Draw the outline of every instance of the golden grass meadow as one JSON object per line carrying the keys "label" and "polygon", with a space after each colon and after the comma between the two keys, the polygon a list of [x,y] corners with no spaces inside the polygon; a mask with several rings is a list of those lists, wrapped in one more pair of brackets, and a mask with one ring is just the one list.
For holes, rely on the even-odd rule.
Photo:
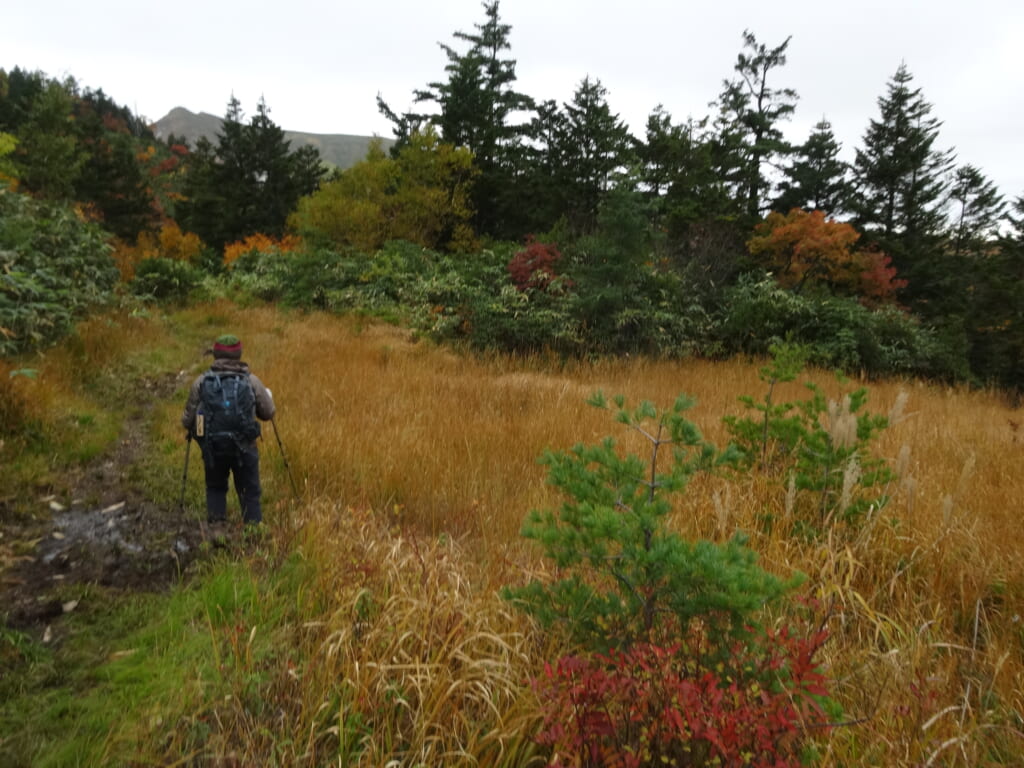
{"label": "golden grass meadow", "polygon": [[[209,742],[246,765],[273,753],[281,765],[543,765],[529,734],[537,724],[537,701],[527,680],[568,649],[561,638],[544,633],[498,594],[503,585],[519,584],[549,568],[536,546],[518,535],[527,511],[560,503],[537,460],[545,449],[560,450],[614,436],[625,449],[643,449],[607,414],[584,403],[596,389],[668,407],[682,391],[697,398],[689,417],[719,446],[728,440],[721,417],[742,414],[739,395],[764,396],[758,361],[657,361],[636,358],[587,362],[471,356],[415,339],[404,329],[363,320],[221,304],[186,309],[157,332],[151,323],[121,321],[126,340],[163,348],[167,366],[184,368],[188,379],[205,367],[199,349],[175,339],[175,323],[241,336],[251,368],[273,390],[278,409],[276,427],[302,499],[296,504],[272,429],[265,430],[262,452],[267,522],[277,561],[297,552],[309,568],[289,601],[292,617],[270,641],[293,649],[262,674],[261,698],[275,702],[276,716],[257,720],[237,701],[219,708],[220,726]],[[799,592],[819,598],[831,636],[821,656],[844,722],[811,734],[819,766],[971,766],[1024,763],[1024,535],[1024,418],[998,394],[910,381],[870,381],[867,409],[893,418],[873,447],[897,472],[889,505],[854,526],[837,526],[816,540],[788,535],[785,489],[759,475],[695,478],[669,522],[683,536],[721,541],[744,530],[765,569],[785,577],[798,570],[808,577]],[[779,400],[806,397],[802,381],[814,381],[835,397],[861,383],[840,384],[831,372],[811,370],[776,392]],[[181,728],[152,727],[164,759],[187,749]],[[159,439],[180,442],[179,401],[162,405]],[[246,648],[265,627],[238,626],[237,663],[246,666]],[[766,511],[777,519],[770,529],[761,524]],[[86,329],[84,344],[103,347]]]}

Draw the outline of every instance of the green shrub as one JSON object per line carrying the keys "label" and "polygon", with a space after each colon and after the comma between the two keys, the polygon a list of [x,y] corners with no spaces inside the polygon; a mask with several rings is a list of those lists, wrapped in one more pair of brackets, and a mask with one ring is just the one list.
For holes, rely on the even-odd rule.
{"label": "green shrub", "polygon": [[287,285],[291,272],[288,259],[281,258],[279,254],[267,254],[251,251],[237,258],[225,278],[229,290],[243,298],[249,298],[261,301],[276,301],[281,298]]}
{"label": "green shrub", "polygon": [[505,246],[473,257],[444,257],[421,282],[411,284],[404,295],[416,309],[413,315],[415,326],[437,340],[463,340],[475,348],[520,352],[547,350],[567,355],[642,353],[662,357],[677,357],[704,350],[713,325],[710,317],[684,279],[673,272],[634,262],[613,268],[603,264],[580,264],[580,259],[618,258],[620,250],[597,237],[571,249],[575,263],[567,265],[566,273],[537,286],[518,286],[509,270]]}
{"label": "green shrub", "polygon": [[769,387],[760,403],[750,396],[741,396],[740,401],[751,414],[743,417],[727,416],[723,420],[742,456],[741,466],[757,468],[787,487],[787,511],[799,533],[815,535],[836,522],[856,522],[870,509],[879,510],[888,503],[884,488],[895,478],[885,461],[872,455],[868,445],[889,424],[886,417],[864,411],[868,396],[867,388],[859,388],[836,400],[830,400],[816,384],[806,383],[812,395],[804,401],[774,402],[776,383],[793,381],[802,370],[807,354],[804,348],[784,344],[772,346],[773,362],[760,370],[760,377]]}
{"label": "green shrub", "polygon": [[175,259],[151,258],[142,260],[137,266],[135,277],[131,284],[132,292],[139,297],[159,301],[181,302],[187,300],[191,292],[199,285],[203,278],[203,272],[187,262]]}
{"label": "green shrub", "polygon": [[656,357],[676,358],[703,352],[709,348],[708,340],[713,326],[711,319],[691,285],[676,272],[657,268],[650,264],[639,264],[633,272],[631,288],[621,304],[616,308],[603,325],[583,324],[588,330],[587,349],[615,354],[645,354]]}
{"label": "green shrub", "polygon": [[36,200],[0,187],[0,355],[11,355],[51,343],[66,334],[89,308],[110,302],[118,276],[105,233],[95,224],[83,222],[70,207]]}
{"label": "green shrub", "polygon": [[264,301],[279,301],[286,306],[309,309],[368,311],[377,314],[406,313],[410,304],[416,304],[419,287],[436,269],[437,254],[410,243],[397,241],[386,244],[379,252],[372,254],[321,248],[287,255],[272,253],[249,252],[235,261],[227,279],[230,289],[238,294]]}
{"label": "green shrub", "polygon": [[800,294],[781,287],[771,277],[749,272],[724,293],[717,316],[717,338],[726,352],[767,355],[772,344],[788,341],[805,346],[809,363],[851,371],[863,371],[872,375],[919,375],[943,378],[960,378],[967,375],[966,353],[944,342],[934,330],[922,325],[918,319],[892,306],[871,310],[853,299],[819,294]]}

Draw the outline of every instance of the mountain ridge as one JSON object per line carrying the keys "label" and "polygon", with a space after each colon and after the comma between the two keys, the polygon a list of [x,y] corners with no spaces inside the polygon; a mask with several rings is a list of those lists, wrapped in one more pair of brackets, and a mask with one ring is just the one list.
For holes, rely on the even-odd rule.
{"label": "mountain ridge", "polygon": [[[307,145],[315,147],[326,164],[341,169],[349,168],[365,158],[371,142],[376,139],[382,143],[382,147],[387,150],[395,143],[394,139],[372,136],[345,134],[322,134],[284,129],[284,136],[294,149]],[[184,139],[193,147],[201,136],[215,144],[223,121],[221,117],[204,112],[194,113],[184,107],[175,107],[151,126],[157,138],[165,139],[171,135]]]}

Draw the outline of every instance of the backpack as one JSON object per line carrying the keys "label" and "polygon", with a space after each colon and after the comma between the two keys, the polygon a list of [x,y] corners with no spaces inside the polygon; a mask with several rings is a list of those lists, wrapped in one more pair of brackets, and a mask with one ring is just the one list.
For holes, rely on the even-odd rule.
{"label": "backpack", "polygon": [[262,433],[255,416],[255,395],[248,374],[228,372],[208,372],[200,383],[200,402],[199,411],[204,417],[204,438],[216,454],[234,453],[242,444],[256,439]]}

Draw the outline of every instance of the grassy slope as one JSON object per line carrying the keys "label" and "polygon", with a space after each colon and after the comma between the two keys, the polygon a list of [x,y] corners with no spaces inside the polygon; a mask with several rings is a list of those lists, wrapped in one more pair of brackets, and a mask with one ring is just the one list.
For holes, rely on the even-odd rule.
{"label": "grassy slope", "polygon": [[[526,765],[534,701],[523,681],[558,651],[496,597],[496,589],[544,567],[516,535],[526,510],[556,503],[535,460],[542,451],[622,433],[582,401],[594,389],[667,404],[682,390],[700,401],[692,416],[711,438],[724,443],[721,416],[739,413],[738,394],[764,394],[754,364],[628,361],[558,367],[543,361],[477,360],[411,341],[401,329],[222,305],[184,311],[164,323],[141,323],[130,339],[105,350],[99,325],[82,332],[89,359],[111,362],[149,350],[138,365],[197,368],[203,341],[228,328],[243,337],[252,367],[276,392],[281,439],[302,491],[302,505],[289,504],[289,482],[271,431],[263,447],[270,537],[211,562],[192,584],[169,598],[121,603],[108,615],[75,617],[78,641],[55,653],[22,638],[4,638],[4,652],[22,672],[3,715],[17,712],[18,736],[5,748],[37,765],[73,765],[72,754],[98,755],[111,764],[233,754],[244,763],[381,765],[391,758],[458,765],[460,750],[483,764]],[[865,527],[812,543],[785,536],[784,491],[757,477],[741,483],[696,482],[673,520],[684,534],[718,539],[746,529],[767,568],[785,574],[796,568],[809,575],[808,589],[835,606],[826,658],[847,715],[864,721],[819,738],[819,751],[828,765],[1014,764],[1022,758],[1024,565],[1018,556],[1023,475],[1019,470],[1019,417],[989,395],[893,381],[871,385],[870,410],[886,413],[906,390],[909,415],[882,435],[878,453],[903,469],[892,504]],[[156,494],[174,494],[179,442],[176,399],[153,416],[157,448],[145,474]],[[42,376],[54,404],[72,402],[62,360]],[[835,397],[841,389],[828,374],[808,374]],[[770,533],[758,524],[767,510],[779,521]],[[188,499],[198,505],[201,490],[195,477]],[[779,398],[803,397],[796,383]]]}

